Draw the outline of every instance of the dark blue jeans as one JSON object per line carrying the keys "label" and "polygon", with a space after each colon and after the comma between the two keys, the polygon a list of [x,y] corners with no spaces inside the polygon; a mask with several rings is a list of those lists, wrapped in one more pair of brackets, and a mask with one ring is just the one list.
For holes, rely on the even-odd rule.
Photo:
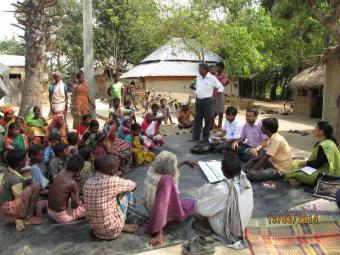
{"label": "dark blue jeans", "polygon": [[193,132],[193,137],[191,137],[195,140],[200,140],[201,129],[203,124],[203,118],[205,123],[203,130],[203,139],[208,139],[211,128],[212,108],[212,101],[209,99],[197,99],[196,97],[196,106],[194,123]]}

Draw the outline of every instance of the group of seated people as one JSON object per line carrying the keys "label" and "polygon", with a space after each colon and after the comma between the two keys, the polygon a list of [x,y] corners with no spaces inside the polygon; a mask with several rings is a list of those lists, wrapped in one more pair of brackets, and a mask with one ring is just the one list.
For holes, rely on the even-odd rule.
{"label": "group of seated people", "polygon": [[[307,161],[294,159],[289,145],[284,137],[278,133],[279,124],[277,118],[266,118],[262,120],[258,120],[258,110],[255,108],[249,108],[246,113],[246,123],[244,124],[237,117],[238,110],[235,107],[231,106],[226,109],[226,120],[222,132],[215,134],[210,137],[211,151],[217,153],[225,150],[235,152],[245,164],[244,171],[250,181],[263,181],[284,179],[293,185],[305,184],[315,186],[319,177],[323,174],[331,174],[336,176],[340,176],[340,155],[337,142],[333,135],[333,128],[331,124],[325,121],[318,121],[313,132],[318,141],[314,147],[311,155]],[[310,175],[300,170],[307,166],[317,170]]]}
{"label": "group of seated people", "polygon": [[[307,162],[294,160],[289,146],[285,138],[277,133],[279,125],[277,119],[273,118],[258,120],[258,112],[256,108],[247,109],[245,125],[237,117],[237,109],[229,106],[226,111],[226,120],[222,134],[215,134],[210,138],[211,148],[214,152],[223,152],[222,171],[225,177],[224,181],[199,187],[197,199],[179,197],[179,184],[180,168],[185,165],[193,168],[197,165],[189,160],[178,162],[175,154],[165,150],[156,156],[155,146],[162,146],[164,142],[158,132],[159,126],[164,119],[159,117],[159,106],[153,105],[151,112],[146,112],[141,126],[137,123],[133,112],[125,101],[125,111],[118,104],[119,100],[114,100],[113,111],[101,131],[99,122],[85,114],[76,132],[68,132],[63,115],[56,115],[49,124],[42,118],[40,109],[36,106],[27,118],[15,117],[13,111],[6,110],[0,126],[3,144],[2,156],[4,168],[0,168],[0,195],[1,215],[7,223],[15,223],[17,231],[23,231],[27,225],[46,223],[42,215],[46,210],[49,217],[58,223],[70,222],[86,217],[89,221],[91,233],[97,238],[109,240],[115,239],[123,232],[133,233],[138,230],[136,215],[136,200],[132,192],[138,188],[136,182],[121,178],[132,166],[151,163],[144,182],[144,192],[143,203],[150,217],[144,222],[144,231],[152,236],[150,245],[161,245],[164,241],[163,231],[169,221],[182,221],[190,216],[194,216],[193,227],[201,232],[207,233],[213,231],[218,238],[235,248],[241,247],[244,230],[251,217],[253,206],[253,192],[249,181],[260,181],[284,179],[295,185],[305,183],[313,186],[322,173],[329,173],[340,176],[340,155],[331,125],[324,121],[317,122],[314,132],[315,137],[319,140]],[[308,166],[318,169],[311,176],[298,169]],[[241,160],[246,162],[243,173],[241,170]],[[184,112],[188,112],[187,108],[183,107]],[[40,132],[33,132],[35,127]]]}
{"label": "group of seated people", "polygon": [[[180,199],[178,186],[179,168],[185,164],[193,168],[197,165],[189,160],[178,162],[175,154],[164,150],[157,156],[149,150],[163,142],[157,131],[158,126],[153,112],[147,113],[141,126],[128,116],[123,116],[117,124],[115,118],[109,119],[101,131],[98,121],[87,115],[83,115],[82,122],[75,132],[68,132],[62,115],[55,116],[49,126],[40,115],[40,109],[36,106],[33,118],[41,117],[41,129],[47,130],[49,137],[30,135],[24,119],[14,116],[13,112],[5,115],[2,124],[5,129],[3,165],[7,167],[1,168],[0,197],[1,215],[7,223],[14,223],[18,231],[24,230],[27,225],[42,224],[47,221],[42,217],[45,212],[57,223],[71,222],[86,217],[90,224],[90,231],[95,237],[108,240],[115,239],[123,232],[133,233],[137,230],[135,208],[136,202],[132,192],[137,188],[137,183],[121,178],[128,166],[153,162],[148,170],[144,185],[144,206],[151,216],[144,222],[144,230],[153,236],[149,245],[158,245],[164,242],[163,230],[169,221],[181,221],[192,215],[196,218],[194,226],[197,230],[207,231],[207,223],[223,239],[235,242],[240,241],[245,227],[251,216],[252,208],[252,189],[245,177],[241,175],[241,165],[239,159],[232,153],[226,154],[222,164],[222,169],[226,179],[225,183],[203,185],[198,191],[198,199]],[[234,214],[238,227],[226,217],[226,212]],[[236,206],[229,206],[230,198],[243,209],[238,210]],[[27,137],[21,142],[15,142],[18,136]],[[6,136],[11,138],[10,146],[6,145]],[[222,220],[228,227],[223,227]]]}

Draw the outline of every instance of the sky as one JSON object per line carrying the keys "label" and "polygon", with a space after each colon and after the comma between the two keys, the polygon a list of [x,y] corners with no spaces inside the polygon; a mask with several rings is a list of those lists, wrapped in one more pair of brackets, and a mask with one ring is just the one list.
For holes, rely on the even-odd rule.
{"label": "sky", "polygon": [[15,37],[18,35],[23,35],[23,31],[11,25],[13,23],[17,24],[17,22],[13,13],[5,12],[8,11],[14,11],[14,7],[10,5],[18,1],[16,0],[1,0],[0,9],[0,40],[2,40],[6,38],[12,38],[14,35]]}

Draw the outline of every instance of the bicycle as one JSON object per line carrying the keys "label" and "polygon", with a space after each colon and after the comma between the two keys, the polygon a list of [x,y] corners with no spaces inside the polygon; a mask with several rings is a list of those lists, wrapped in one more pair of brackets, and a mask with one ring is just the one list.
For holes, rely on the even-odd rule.
{"label": "bicycle", "polygon": [[291,98],[291,99],[286,100],[284,104],[284,108],[285,112],[293,112],[294,108],[294,99]]}

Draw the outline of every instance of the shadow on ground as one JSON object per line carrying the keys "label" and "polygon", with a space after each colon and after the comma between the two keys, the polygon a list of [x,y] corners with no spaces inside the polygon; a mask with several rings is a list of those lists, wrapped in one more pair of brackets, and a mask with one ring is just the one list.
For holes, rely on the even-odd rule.
{"label": "shadow on ground", "polygon": [[[32,227],[28,227],[23,233],[17,233],[13,225],[6,225],[1,220],[0,225],[0,247],[2,247],[0,254],[32,254],[36,255],[63,254],[133,254],[153,249],[147,245],[150,237],[144,234],[141,228],[137,234],[122,234],[117,240],[111,241],[93,241],[89,233],[89,226],[85,220],[79,221],[75,223],[65,224],[56,224],[49,220],[48,224]],[[303,188],[295,188],[283,182],[278,182],[276,190],[271,190],[265,189],[258,184],[253,184],[255,207],[253,213],[253,217],[266,217],[271,211],[286,210],[301,203],[314,199],[310,193],[304,192]],[[221,155],[194,155],[190,154],[190,149],[193,144],[186,142],[190,139],[190,135],[186,134],[166,138],[166,146],[162,149],[171,151],[178,154],[179,160],[184,159],[198,160],[219,159]],[[199,187],[207,182],[202,172],[198,169],[192,170],[185,166],[182,170],[179,185],[182,197],[196,197],[196,191]],[[195,231],[191,227],[192,218],[181,223],[172,223],[168,225],[165,232],[166,238],[166,243],[161,247],[176,245],[195,235]],[[147,215],[142,203],[143,183],[146,173],[148,167],[139,167],[130,172],[126,177],[137,182],[139,186],[136,192],[137,202],[137,210],[142,217]]]}

